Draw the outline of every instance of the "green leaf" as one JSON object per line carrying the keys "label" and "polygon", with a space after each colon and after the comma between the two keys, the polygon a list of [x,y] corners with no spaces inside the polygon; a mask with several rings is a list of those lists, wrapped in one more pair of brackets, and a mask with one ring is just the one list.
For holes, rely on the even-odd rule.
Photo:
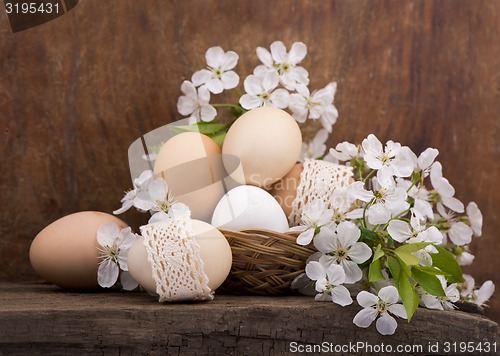
{"label": "green leaf", "polygon": [[432,275],[439,275],[450,276],[450,274],[442,271],[438,269],[433,267],[421,266],[414,266],[413,269],[417,269],[422,272],[425,273]]}
{"label": "green leaf", "polygon": [[362,237],[366,238],[367,240],[374,241],[378,241],[379,239],[378,234],[373,231],[369,229],[362,227],[360,227]]}
{"label": "green leaf", "polygon": [[368,279],[369,277],[369,282],[376,282],[376,281],[384,279],[384,277],[381,271],[381,261],[380,259],[376,259],[370,264],[369,268]]}
{"label": "green leaf", "polygon": [[401,273],[401,269],[399,261],[395,258],[391,256],[388,256],[387,261],[388,267],[394,280],[399,280],[399,277]]}
{"label": "green leaf", "polygon": [[210,136],[218,145],[222,147],[222,145],[226,136],[227,132],[223,132],[216,134],[217,135]]}
{"label": "green leaf", "polygon": [[396,258],[400,265],[401,271],[403,272],[402,275],[404,275],[408,277],[411,276],[411,267],[402,259],[397,255],[396,254]]}
{"label": "green leaf", "polygon": [[417,283],[428,293],[435,296],[445,296],[445,293],[442,287],[440,280],[434,275],[426,273],[416,268],[412,269],[412,276]]}
{"label": "green leaf", "polygon": [[223,130],[226,130],[229,126],[229,124],[216,123],[212,122],[199,122],[197,123],[199,130],[199,132],[203,134],[209,135],[213,135]]}
{"label": "green leaf", "polygon": [[426,247],[431,244],[433,243],[429,242],[419,242],[417,243],[409,243],[401,246],[396,249],[395,250],[396,253],[398,253],[398,251],[409,253],[417,252],[418,251]]}
{"label": "green leaf", "polygon": [[448,282],[452,283],[456,283],[463,282],[462,271],[458,263],[453,255],[441,246],[435,246],[439,253],[430,254],[432,258],[433,264],[432,265],[449,274],[449,277],[447,277]]}
{"label": "green leaf", "polygon": [[418,265],[420,262],[420,260],[416,257],[410,253],[402,251],[395,250],[395,253],[397,257],[403,261],[406,265],[411,266]]}
{"label": "green leaf", "polygon": [[412,317],[418,306],[419,301],[419,297],[412,286],[410,282],[408,277],[403,274],[402,273],[400,277],[397,281],[397,288],[406,311],[408,319],[408,323]]}
{"label": "green leaf", "polygon": [[375,261],[379,259],[386,254],[384,252],[382,249],[381,245],[380,244],[375,248],[373,256],[373,261]]}
{"label": "green leaf", "polygon": [[229,124],[216,123],[212,122],[200,122],[190,125],[181,125],[177,126],[173,125],[170,127],[175,133],[190,132],[199,132],[206,135],[213,135],[223,130],[226,130],[229,126]]}

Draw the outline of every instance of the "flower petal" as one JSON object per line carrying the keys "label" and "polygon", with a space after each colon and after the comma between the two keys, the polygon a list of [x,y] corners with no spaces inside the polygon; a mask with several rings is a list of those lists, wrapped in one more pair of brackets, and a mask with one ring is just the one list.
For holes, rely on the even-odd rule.
{"label": "flower petal", "polygon": [[239,57],[237,53],[233,51],[228,51],[223,55],[220,67],[223,71],[228,71],[234,68],[237,64]]}
{"label": "flower petal", "polygon": [[341,285],[337,286],[330,291],[332,299],[333,302],[342,306],[350,305],[353,301],[350,294],[349,290],[345,287]]}
{"label": "flower petal", "polygon": [[343,259],[340,264],[344,269],[346,276],[345,282],[343,283],[350,284],[354,283],[358,281],[362,278],[362,272],[359,266],[355,262],[346,260],[347,259]]}
{"label": "flower petal", "polygon": [[397,304],[393,304],[388,307],[389,312],[401,318],[407,319],[407,314],[405,309],[403,305],[401,304],[395,303]]}
{"label": "flower petal", "polygon": [[345,279],[345,274],[344,270],[340,265],[334,264],[330,264],[330,265],[326,271],[325,271],[329,281],[331,285],[332,284],[337,286],[344,283]]}
{"label": "flower petal", "polygon": [[388,304],[394,304],[398,302],[399,298],[399,294],[395,286],[387,286],[383,288],[382,287],[378,293],[379,298],[383,301]]}
{"label": "flower petal", "polygon": [[214,94],[220,94],[224,89],[221,80],[216,78],[211,78],[213,79],[209,79],[205,84],[209,91]]}
{"label": "flower petal", "polygon": [[423,152],[422,152],[418,158],[417,163],[418,161],[418,166],[421,170],[425,170],[430,167],[439,153],[438,149],[432,148],[428,148]]}
{"label": "flower petal", "polygon": [[[192,84],[193,86],[197,87],[204,84],[213,77],[213,76],[212,72],[206,69],[202,69],[198,71],[197,71],[193,74],[191,78]],[[188,95],[192,97],[194,97],[193,95],[186,93],[186,95]],[[181,85],[181,89],[182,91],[182,87]]]}
{"label": "flower petal", "polygon": [[118,278],[119,272],[119,267],[115,263],[108,259],[104,261],[99,264],[98,273],[98,282],[101,287],[108,288],[112,287],[116,282]]}
{"label": "flower petal", "polygon": [[380,318],[378,319],[376,323],[376,327],[379,333],[383,335],[393,335],[398,325],[396,320],[386,312],[381,314]]}
{"label": "flower petal", "polygon": [[273,60],[271,55],[269,51],[266,49],[262,47],[257,47],[256,52],[257,56],[262,63],[268,68],[273,66]]}
{"label": "flower petal", "polygon": [[453,243],[458,246],[462,246],[470,243],[472,238],[473,231],[469,226],[462,222],[457,222],[452,225],[448,233],[449,236]]}
{"label": "flower petal", "polygon": [[296,241],[297,243],[298,244],[303,246],[307,245],[312,241],[314,234],[314,229],[307,229],[307,230],[303,232],[298,236]]}
{"label": "flower petal", "polygon": [[349,221],[345,221],[340,223],[337,227],[337,235],[341,246],[345,248],[349,248],[357,242],[360,236],[360,231],[358,227],[353,223]]}
{"label": "flower petal", "polygon": [[278,89],[271,93],[271,101],[273,105],[274,106],[278,108],[283,109],[287,108],[289,103],[289,96],[290,96],[289,92],[284,89]]}
{"label": "flower petal", "polygon": [[216,117],[217,113],[216,109],[211,105],[207,104],[205,105],[203,105],[200,110],[200,114],[201,120],[205,122],[209,122],[213,120]]}
{"label": "flower petal", "polygon": [[105,246],[112,246],[117,238],[120,232],[120,230],[117,224],[112,222],[107,223],[103,224],[98,228],[97,233],[97,240],[100,245],[104,247]]}
{"label": "flower petal", "polygon": [[229,71],[224,73],[221,75],[221,80],[223,88],[227,90],[227,89],[231,89],[235,88],[238,84],[239,82],[239,78],[238,74],[233,71]]}
{"label": "flower petal", "polygon": [[324,279],[326,276],[326,271],[324,267],[318,262],[314,261],[310,261],[306,266],[305,270],[306,274],[311,280],[315,280]]}
{"label": "flower petal", "polygon": [[219,68],[221,65],[225,54],[222,48],[218,46],[216,46],[208,49],[205,54],[206,61],[208,66],[212,68]]}
{"label": "flower petal", "polygon": [[372,250],[365,243],[361,242],[358,242],[351,246],[351,247],[348,252],[348,255],[350,259],[354,262],[358,264],[360,264],[366,261],[370,258],[372,254]]}
{"label": "flower petal", "polygon": [[307,48],[305,44],[301,42],[297,42],[293,43],[288,56],[288,60],[290,64],[296,64],[302,61],[305,57],[307,53]]}
{"label": "flower petal", "polygon": [[273,60],[278,63],[282,63],[287,57],[286,48],[282,41],[276,41],[272,43],[270,47]]}
{"label": "flower petal", "polygon": [[260,98],[254,95],[250,94],[245,94],[240,97],[240,98],[239,102],[243,108],[249,110],[262,106],[263,102]]}
{"label": "flower petal", "polygon": [[353,320],[354,324],[359,327],[366,328],[370,326],[372,322],[377,318],[378,312],[375,308],[367,307],[358,312],[355,316]]}
{"label": "flower petal", "polygon": [[412,232],[410,226],[407,222],[400,220],[391,220],[389,223],[387,230],[392,239],[396,241],[401,243],[405,241],[411,237],[412,236]]}
{"label": "flower petal", "polygon": [[358,293],[356,298],[358,303],[361,307],[366,308],[374,306],[378,303],[379,299],[378,296],[366,291],[362,291]]}
{"label": "flower petal", "polygon": [[138,287],[138,283],[134,280],[130,273],[126,271],[125,271],[120,274],[120,282],[122,286],[123,289],[129,291],[133,290]]}

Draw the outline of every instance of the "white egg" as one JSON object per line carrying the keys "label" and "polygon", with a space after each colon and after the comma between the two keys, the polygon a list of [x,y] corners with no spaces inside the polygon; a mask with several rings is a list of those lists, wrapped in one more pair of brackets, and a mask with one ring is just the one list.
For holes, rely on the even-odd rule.
{"label": "white egg", "polygon": [[245,185],[234,188],[224,195],[215,208],[212,218],[212,225],[218,228],[234,230],[241,230],[249,228],[254,228],[265,229],[280,232],[286,232],[289,228],[287,219],[281,207],[271,194],[259,187]]}
{"label": "white egg", "polygon": [[[217,289],[226,279],[230,271],[232,264],[232,254],[230,246],[223,234],[211,225],[202,221],[196,220],[192,220],[192,228],[195,234],[194,236],[196,241],[200,247],[200,257],[204,264],[204,272],[208,278],[208,285],[211,290]],[[142,237],[135,241],[129,251],[127,261],[129,272],[135,280],[151,294],[156,294],[156,283],[153,277],[152,267],[148,260],[147,251]]]}

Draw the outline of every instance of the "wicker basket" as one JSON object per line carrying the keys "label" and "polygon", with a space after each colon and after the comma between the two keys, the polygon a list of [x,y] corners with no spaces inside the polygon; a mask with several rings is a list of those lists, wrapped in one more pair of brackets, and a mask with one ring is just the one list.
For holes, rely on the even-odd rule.
{"label": "wicker basket", "polygon": [[227,279],[217,292],[232,294],[277,295],[293,294],[290,285],[294,278],[304,271],[307,258],[313,253],[317,251],[313,246],[301,246],[296,244],[297,233],[278,233],[273,231],[257,229],[248,229],[243,231],[221,230],[229,242],[233,255],[233,262],[231,271]]}

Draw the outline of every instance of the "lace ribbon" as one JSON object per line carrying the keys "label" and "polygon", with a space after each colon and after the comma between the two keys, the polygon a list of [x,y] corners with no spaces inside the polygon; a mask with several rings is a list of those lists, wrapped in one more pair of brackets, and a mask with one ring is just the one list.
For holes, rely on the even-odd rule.
{"label": "lace ribbon", "polygon": [[208,278],[204,272],[204,264],[200,257],[200,247],[193,236],[190,217],[175,217],[159,222],[142,226],[141,231],[147,251],[149,261],[152,267],[153,277],[156,283],[156,291],[159,296],[159,302],[165,302],[196,300],[213,300],[213,293],[208,286]]}
{"label": "lace ribbon", "polygon": [[292,204],[292,209],[288,219],[291,226],[298,226],[301,222],[301,216],[304,205],[313,200],[320,200],[327,204],[329,204],[332,193],[336,188],[348,186],[353,175],[352,167],[341,165],[326,161],[306,159],[303,165],[303,169],[300,176],[300,181],[296,191],[296,196]]}

